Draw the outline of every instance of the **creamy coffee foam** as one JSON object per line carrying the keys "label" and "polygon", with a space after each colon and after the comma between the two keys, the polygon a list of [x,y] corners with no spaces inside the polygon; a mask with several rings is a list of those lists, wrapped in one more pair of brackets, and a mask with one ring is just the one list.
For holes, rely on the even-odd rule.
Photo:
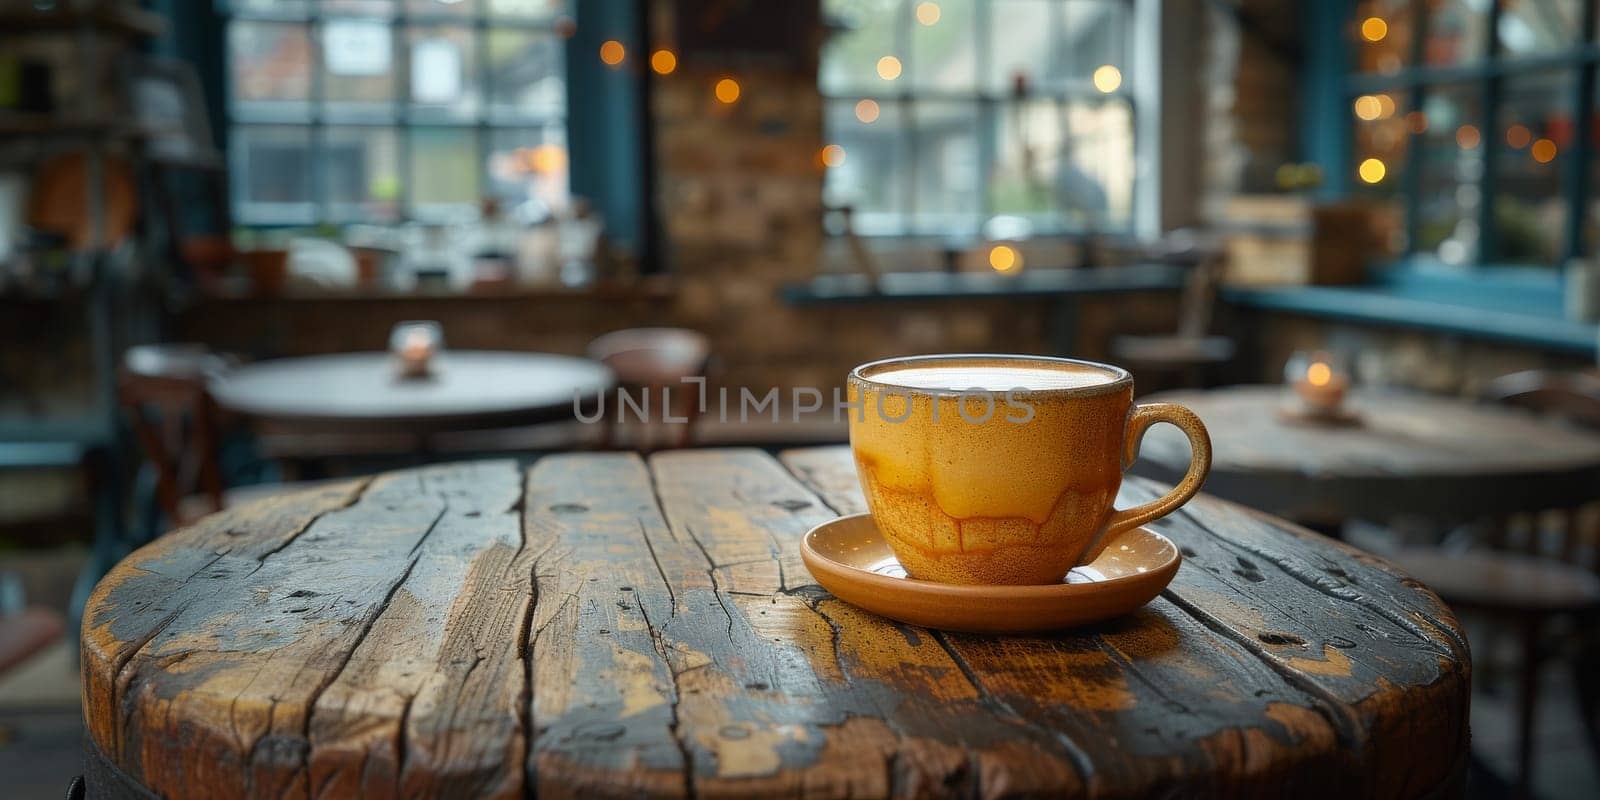
{"label": "creamy coffee foam", "polygon": [[1117,380],[1118,376],[1093,368],[1071,364],[1049,365],[1034,362],[1027,366],[998,363],[974,365],[916,364],[871,372],[865,375],[868,380],[893,386],[913,389],[958,391],[974,389],[996,392],[1003,392],[1014,389],[1039,390],[1069,389],[1109,384]]}

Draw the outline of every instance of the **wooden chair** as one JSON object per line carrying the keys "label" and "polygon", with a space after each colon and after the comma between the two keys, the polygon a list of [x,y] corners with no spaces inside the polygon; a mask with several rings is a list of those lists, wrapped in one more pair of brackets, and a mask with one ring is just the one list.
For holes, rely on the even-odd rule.
{"label": "wooden chair", "polygon": [[[125,355],[119,376],[119,398],[144,456],[138,485],[152,487],[156,507],[170,526],[183,526],[216,511],[255,499],[311,486],[310,482],[272,483],[226,488],[220,456],[220,412],[207,389],[207,377],[231,366],[231,361],[195,344],[158,344],[132,347]],[[161,530],[157,520],[146,515],[144,538],[149,539]]]}
{"label": "wooden chair", "polygon": [[1111,345],[1113,360],[1138,372],[1151,371],[1179,376],[1186,387],[1202,386],[1205,369],[1232,361],[1237,348],[1230,337],[1209,334],[1217,293],[1224,267],[1222,252],[1217,248],[1203,244],[1193,236],[1176,236],[1157,257],[1164,262],[1188,265],[1190,271],[1181,293],[1177,331],[1170,335],[1126,335],[1115,337]]}
{"label": "wooden chair", "polygon": [[[1557,652],[1547,635],[1560,622],[1578,621],[1563,639],[1579,643],[1573,655],[1580,704],[1592,751],[1600,758],[1600,661],[1593,632],[1585,625],[1600,609],[1600,487],[1596,487],[1596,501],[1578,508],[1546,510],[1487,521],[1472,529],[1476,535],[1467,550],[1406,548],[1391,558],[1436,592],[1453,608],[1513,627],[1520,641],[1518,709],[1518,790],[1528,793],[1533,773],[1534,736],[1541,666]],[[1532,371],[1504,376],[1491,382],[1482,393],[1483,400],[1514,405],[1600,429],[1600,377],[1579,373]]]}
{"label": "wooden chair", "polygon": [[[587,347],[588,355],[610,367],[623,391],[638,392],[646,406],[648,424],[630,425],[628,430],[639,434],[631,449],[650,450],[658,443],[655,432],[665,427],[673,429],[673,434],[666,437],[669,446],[684,447],[691,441],[693,427],[701,409],[699,388],[685,379],[706,378],[711,355],[709,339],[701,333],[681,328],[639,328],[615,331],[596,338]],[[622,409],[609,404],[602,423],[601,448],[615,447]],[[666,423],[663,419],[663,395],[671,399],[669,409],[673,417],[686,420],[680,423]]]}
{"label": "wooden chair", "polygon": [[172,525],[182,525],[224,508],[223,480],[217,456],[217,409],[206,388],[206,376],[227,366],[225,361],[198,345],[160,344],[133,347],[125,354],[118,381],[119,399],[144,456],[139,484],[153,483],[156,503]]}

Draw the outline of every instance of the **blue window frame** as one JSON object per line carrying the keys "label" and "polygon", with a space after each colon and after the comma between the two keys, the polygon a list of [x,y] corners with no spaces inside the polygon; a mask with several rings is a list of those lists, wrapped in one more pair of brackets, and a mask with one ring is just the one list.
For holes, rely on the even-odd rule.
{"label": "blue window frame", "polygon": [[1597,47],[1596,0],[1340,0],[1316,5],[1308,48],[1312,69],[1307,87],[1317,99],[1307,118],[1308,146],[1328,176],[1327,191],[1389,204],[1404,218],[1400,248],[1412,261],[1438,261],[1461,266],[1489,265],[1551,268],[1593,251],[1600,219],[1592,186],[1600,177],[1594,157]]}

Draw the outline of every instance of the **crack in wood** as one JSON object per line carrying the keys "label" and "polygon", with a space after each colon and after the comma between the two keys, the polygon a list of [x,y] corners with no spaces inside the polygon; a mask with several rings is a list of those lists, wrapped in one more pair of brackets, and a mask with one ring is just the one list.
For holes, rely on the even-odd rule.
{"label": "crack in wood", "polygon": [[[1315,569],[1290,556],[1276,554],[1254,545],[1234,539],[1221,533],[1187,509],[1180,509],[1180,513],[1197,529],[1232,549],[1244,551],[1271,563],[1288,576],[1327,596],[1360,606],[1382,617],[1414,636],[1423,644],[1440,645],[1439,649],[1429,651],[1458,664],[1462,663],[1468,649],[1465,639],[1449,628],[1414,611],[1429,622],[1425,627],[1375,602],[1364,592],[1356,591],[1341,583],[1337,583],[1320,577]],[[1234,514],[1233,516],[1247,518],[1254,524],[1259,524],[1252,514]],[[1379,561],[1372,566],[1387,572],[1391,571]],[[1304,532],[1310,537],[1318,534]],[[1440,641],[1440,636],[1449,641]]]}
{"label": "crack in wood", "polygon": [[1072,761],[1073,767],[1084,786],[1088,786],[1090,778],[1096,774],[1092,758],[1073,738],[1064,732],[1044,726],[1026,717],[1002,698],[987,689],[965,658],[953,645],[944,631],[930,630],[931,636],[948,655],[975,690],[982,704],[995,711],[1003,713],[1021,726],[1059,743]]}
{"label": "crack in wood", "polygon": [[1326,718],[1342,745],[1359,753],[1365,752],[1367,737],[1359,715],[1337,696],[1303,673],[1282,662],[1265,649],[1255,636],[1238,630],[1200,608],[1169,588],[1160,595],[1205,627],[1232,640],[1299,690],[1315,698],[1319,702],[1312,707]]}

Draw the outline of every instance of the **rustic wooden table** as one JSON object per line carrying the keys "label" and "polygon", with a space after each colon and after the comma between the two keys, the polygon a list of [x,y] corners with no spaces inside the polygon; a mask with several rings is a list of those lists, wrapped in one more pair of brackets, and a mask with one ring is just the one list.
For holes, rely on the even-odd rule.
{"label": "rustic wooden table", "polygon": [[[1213,464],[1204,491],[1296,520],[1336,523],[1355,518],[1384,522],[1399,514],[1413,514],[1445,522],[1535,510],[1575,507],[1600,497],[1600,436],[1519,410],[1448,397],[1408,393],[1357,393],[1350,404],[1361,420],[1354,425],[1323,425],[1285,420],[1280,414],[1285,390],[1280,386],[1238,386],[1211,390],[1158,393],[1143,400],[1181,403],[1195,411],[1207,425],[1213,442]],[[1188,463],[1188,445],[1182,434],[1158,425],[1148,432],[1135,472],[1168,481],[1181,476]]]}
{"label": "rustic wooden table", "polygon": [[[1204,497],[1155,526],[1179,544],[1186,559],[1169,591],[1138,613],[1104,625],[1046,636],[1001,638],[943,633],[894,624],[841,603],[816,587],[798,558],[797,539],[814,524],[862,506],[847,450],[835,447],[788,452],[781,462],[756,450],[546,456],[524,472],[508,461],[414,469],[227,510],[131,555],[95,589],[81,639],[91,795],[246,793],[255,796],[753,796],[866,797],[1043,795],[1412,796],[1458,790],[1467,749],[1469,668],[1458,623],[1435,596],[1377,559],[1238,506]],[[1160,486],[1130,478],[1121,503],[1153,499]]]}

